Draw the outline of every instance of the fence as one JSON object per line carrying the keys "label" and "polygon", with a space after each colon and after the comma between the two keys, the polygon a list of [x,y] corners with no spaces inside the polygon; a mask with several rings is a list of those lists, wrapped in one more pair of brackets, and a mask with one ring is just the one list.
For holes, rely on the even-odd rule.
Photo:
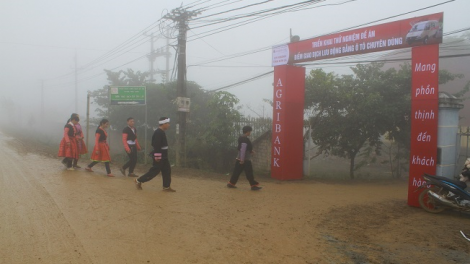
{"label": "fence", "polygon": [[470,127],[460,127],[459,132],[460,138],[460,148],[458,152],[459,153],[458,158],[457,165],[458,169],[460,165],[462,167],[466,159],[470,157]]}
{"label": "fence", "polygon": [[[241,120],[235,122],[234,125],[234,129],[232,133],[233,138],[238,138],[238,136],[242,134],[242,131],[241,131],[244,126],[251,126],[253,129],[251,133],[250,137],[252,141],[256,139],[262,135],[267,131],[271,130],[272,128],[272,119],[270,118],[259,118],[247,117],[243,117],[239,119]],[[236,146],[237,142],[235,141],[234,141],[232,146]]]}

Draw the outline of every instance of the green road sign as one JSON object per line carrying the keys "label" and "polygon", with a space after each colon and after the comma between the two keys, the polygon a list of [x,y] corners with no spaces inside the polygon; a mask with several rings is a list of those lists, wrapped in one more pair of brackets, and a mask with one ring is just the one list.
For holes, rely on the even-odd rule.
{"label": "green road sign", "polygon": [[110,86],[110,93],[111,105],[146,105],[146,86]]}

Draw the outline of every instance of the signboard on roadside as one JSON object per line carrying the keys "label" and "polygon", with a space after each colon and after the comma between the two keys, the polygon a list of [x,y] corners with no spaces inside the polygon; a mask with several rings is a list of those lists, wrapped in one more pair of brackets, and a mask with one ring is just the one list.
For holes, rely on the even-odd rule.
{"label": "signboard on roadside", "polygon": [[366,53],[390,50],[442,43],[443,23],[443,13],[436,13],[423,16],[382,24],[346,31],[286,44],[273,47],[272,52],[272,66],[291,64],[327,59]]}
{"label": "signboard on roadside", "polygon": [[110,86],[110,95],[111,105],[146,105],[146,86]]}

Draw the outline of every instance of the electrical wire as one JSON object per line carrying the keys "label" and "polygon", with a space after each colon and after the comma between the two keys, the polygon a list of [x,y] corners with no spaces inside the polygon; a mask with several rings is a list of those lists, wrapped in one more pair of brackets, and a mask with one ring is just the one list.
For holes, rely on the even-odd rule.
{"label": "electrical wire", "polygon": [[205,18],[213,16],[227,13],[240,10],[243,9],[255,6],[264,4],[273,1],[271,0],[265,0],[265,1],[252,4],[228,10],[212,14],[205,16],[192,19],[194,21],[200,20]]}
{"label": "electrical wire", "polygon": [[[214,9],[216,9],[225,6],[231,5],[236,3],[239,2],[244,1],[242,0],[231,1],[229,0],[223,0],[225,1],[218,2],[218,3],[207,6],[206,7],[195,10],[195,11],[204,12]],[[225,2],[229,2],[231,3],[221,4]]]}
{"label": "electrical wire", "polygon": [[270,71],[250,78],[245,80],[241,81],[228,85],[212,90],[209,91],[212,92],[213,92],[226,89],[243,84],[265,77],[274,73],[274,71]]}
{"label": "electrical wire", "polygon": [[[300,66],[316,66],[333,65],[344,67],[346,64],[355,65],[363,63],[381,62],[384,63],[395,62],[399,62],[410,61],[412,58],[401,58],[397,59],[393,59],[373,60],[363,60],[357,61],[339,62],[323,63],[325,62],[320,63],[306,64],[297,64]],[[271,71],[264,73],[251,78],[228,85],[209,91],[213,92],[221,90],[225,90],[231,88],[257,80],[272,74],[275,71]],[[439,56],[439,59],[444,59],[460,57],[466,57],[470,56],[470,53],[464,54],[447,55]]]}
{"label": "electrical wire", "polygon": [[[222,58],[210,60],[211,61],[200,63],[201,64],[190,65],[193,66],[200,66],[204,64],[207,64],[221,61],[235,58],[265,51],[272,48],[272,46],[267,46],[269,47],[266,47],[250,51],[226,56]],[[406,14],[423,10],[429,8],[444,4],[455,1],[456,0],[452,0],[431,6],[408,12],[393,16],[394,17],[400,16]],[[355,28],[360,26],[369,24],[377,22],[382,20],[378,20],[371,22],[357,26],[341,30],[336,32],[341,32],[348,29]],[[142,58],[148,55],[144,55],[123,65],[119,66],[113,69],[115,69],[121,67]],[[468,28],[466,29],[462,29],[454,32],[453,34],[461,32],[470,29]],[[162,20],[163,19],[159,19],[158,21],[153,23],[151,26],[157,23],[157,22]],[[310,1],[305,1],[301,3],[309,2],[312,2]],[[349,0],[351,1],[346,1],[349,2],[354,1],[356,0]],[[387,19],[391,18],[392,17],[388,17]],[[141,31],[141,32],[146,30],[145,29]],[[343,4],[347,2],[345,2],[341,3]],[[332,33],[334,32],[330,33],[328,34],[334,34]],[[119,48],[122,44],[118,46]],[[331,4],[329,5],[333,5],[335,4]],[[176,57],[175,60],[176,62]]]}
{"label": "electrical wire", "polygon": [[[224,26],[197,34],[195,38],[188,39],[188,42],[192,41],[226,31],[235,28],[255,22],[261,20],[275,16],[287,12],[293,12],[302,10],[301,8],[307,5],[315,4],[319,2],[326,1],[324,0],[311,0],[303,2],[284,6],[264,10],[228,19],[223,22],[244,18],[249,18],[245,21],[243,21]],[[195,29],[203,27],[223,23],[219,21],[208,25],[204,25],[192,28]],[[273,11],[277,11],[273,13],[269,13]],[[250,17],[255,17],[251,19]]]}
{"label": "electrical wire", "polygon": [[[129,49],[129,45],[133,45],[131,47],[135,48],[144,44],[147,40],[142,37],[141,33],[151,30],[157,26],[155,25],[163,20],[161,18],[127,40],[114,48],[108,52],[97,58],[80,67],[79,72],[82,73],[91,70],[112,60],[120,56],[124,53],[126,53],[125,49]],[[48,79],[45,81],[50,81],[66,77],[75,74],[75,70],[66,74],[53,78]],[[194,6],[205,3],[210,2],[210,0],[197,4],[195,4],[202,1],[200,0],[193,2]],[[310,2],[314,0],[312,0],[305,2]],[[225,2],[223,1],[218,3]],[[269,1],[265,1],[264,3]],[[161,36],[162,34],[158,35]]]}
{"label": "electrical wire", "polygon": [[[327,36],[333,34],[340,33],[344,31],[361,27],[379,22],[393,18],[394,18],[409,14],[424,10],[453,2],[457,0],[448,0],[448,1],[429,6],[422,8],[403,13],[385,18],[369,22],[351,27],[343,29],[339,31],[333,32],[329,32],[331,33],[320,35],[323,36]],[[319,36],[309,37],[308,39],[317,37]]]}
{"label": "electrical wire", "polygon": [[[314,36],[316,37],[310,37],[313,38],[327,36],[336,33],[340,33],[350,29],[357,28],[361,26],[367,25],[395,17],[397,17],[415,12],[421,11],[430,8],[449,3],[454,1],[456,0],[450,0],[445,2],[426,7],[410,11],[392,16],[384,19],[378,20],[373,21],[352,27],[347,28],[337,31],[332,32],[325,34]],[[272,46],[268,46],[268,47],[261,48],[256,50],[253,50],[248,52],[244,52],[232,55],[229,55],[224,58],[210,60],[210,61],[200,63],[195,65],[199,65],[206,64],[210,63],[217,62],[242,56],[253,54],[268,50],[272,48]],[[461,32],[466,30],[468,29],[464,29],[453,32],[452,33],[452,34]],[[345,3],[347,2],[342,2]]]}

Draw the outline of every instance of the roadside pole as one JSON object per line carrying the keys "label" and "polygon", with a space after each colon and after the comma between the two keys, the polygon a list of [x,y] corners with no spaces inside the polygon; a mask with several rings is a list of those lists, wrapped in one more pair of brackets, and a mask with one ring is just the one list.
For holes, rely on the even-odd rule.
{"label": "roadside pole", "polygon": [[[86,119],[86,145],[89,149],[89,125],[90,105],[90,100],[91,94],[90,96],[90,91],[88,91],[87,96],[87,102]],[[87,153],[87,157],[90,158],[90,153]]]}
{"label": "roadside pole", "polygon": [[[109,100],[108,103],[107,116],[106,116],[109,121],[110,119],[110,109],[112,104],[111,101],[111,86],[108,86],[108,96]],[[107,138],[109,143],[108,144],[109,148],[111,145],[111,134],[112,128],[111,130],[111,125],[109,125],[110,130],[108,134],[108,136]],[[111,153],[110,154],[111,156]]]}
{"label": "roadside pole", "polygon": [[[145,119],[144,121],[145,125],[144,130],[145,128],[145,132],[144,149],[144,163],[146,166],[147,162],[147,133],[148,127],[147,112],[147,103],[145,99],[145,108],[144,106],[145,112]],[[145,96],[146,98],[147,91],[147,87],[145,87]]]}

